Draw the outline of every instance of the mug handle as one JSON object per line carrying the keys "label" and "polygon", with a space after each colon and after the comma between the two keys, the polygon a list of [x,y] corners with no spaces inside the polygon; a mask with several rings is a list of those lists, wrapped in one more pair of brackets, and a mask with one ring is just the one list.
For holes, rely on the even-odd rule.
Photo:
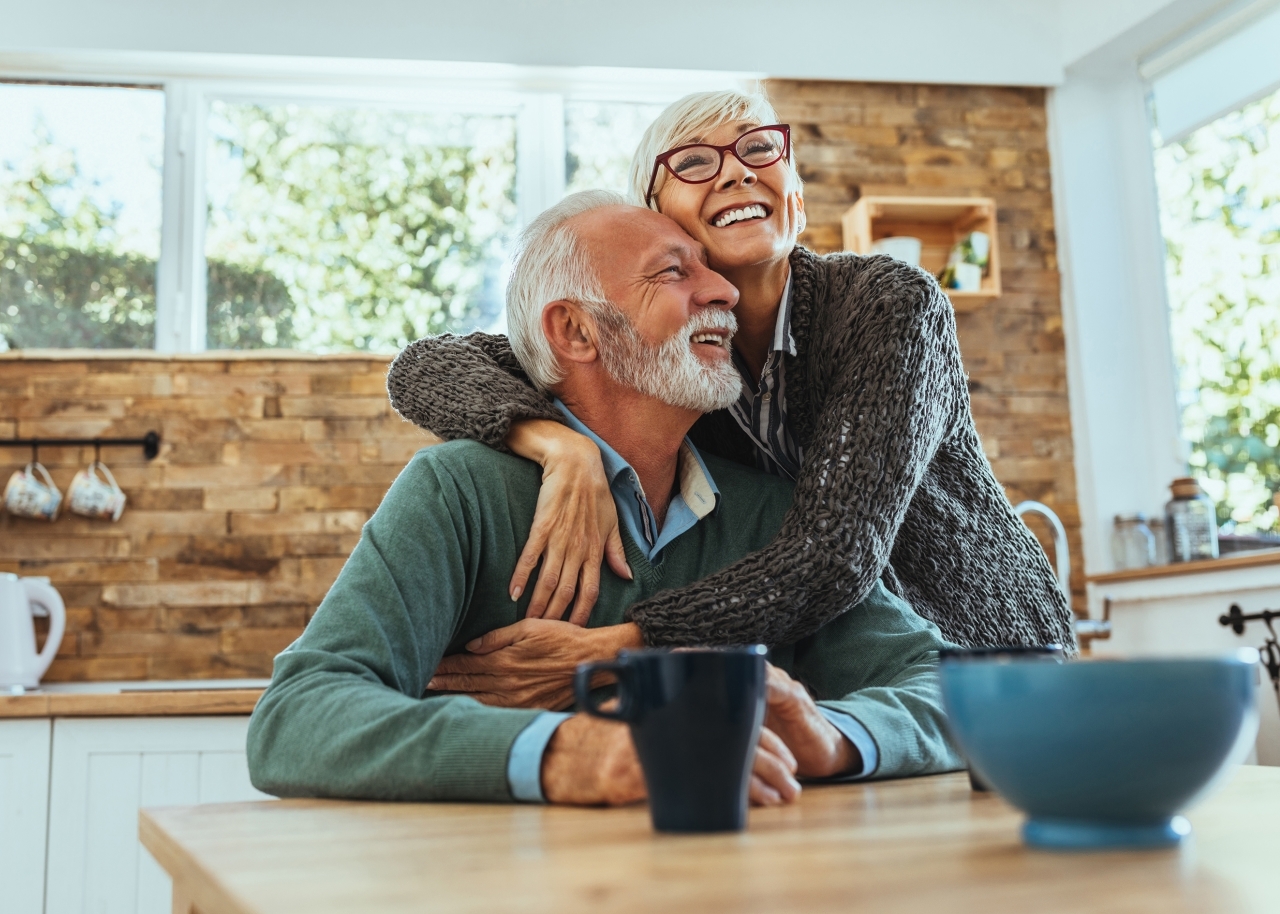
{"label": "mug handle", "polygon": [[102,472],[115,492],[121,492],[120,488],[113,475],[107,467],[100,461],[94,461],[90,468],[91,470],[95,469]]}
{"label": "mug handle", "polygon": [[[608,720],[628,722],[631,718],[631,702],[624,686],[631,665],[625,659],[581,664],[576,669],[574,679],[574,689],[575,699],[580,709],[587,714]],[[618,676],[620,706],[614,710],[604,710],[592,701],[591,691],[591,682],[593,675],[598,672],[612,672]]]}

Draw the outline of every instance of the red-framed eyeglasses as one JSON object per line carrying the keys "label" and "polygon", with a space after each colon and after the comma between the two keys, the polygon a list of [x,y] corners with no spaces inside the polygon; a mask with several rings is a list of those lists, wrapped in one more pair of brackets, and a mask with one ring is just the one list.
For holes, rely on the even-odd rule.
{"label": "red-framed eyeglasses", "polygon": [[755,128],[746,132],[732,143],[722,146],[706,144],[690,144],[666,151],[656,157],[645,199],[646,205],[653,199],[655,185],[660,169],[665,167],[672,176],[687,184],[699,184],[714,180],[721,173],[725,153],[730,153],[748,168],[763,168],[774,164],[790,155],[790,128],[786,123]]}

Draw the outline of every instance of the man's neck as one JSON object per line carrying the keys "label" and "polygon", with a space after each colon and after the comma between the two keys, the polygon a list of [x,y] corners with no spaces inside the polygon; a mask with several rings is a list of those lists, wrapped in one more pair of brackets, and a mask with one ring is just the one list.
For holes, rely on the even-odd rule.
{"label": "man's neck", "polygon": [[620,386],[606,378],[581,378],[579,383],[566,382],[558,392],[560,399],[575,416],[615,450],[635,471],[660,529],[675,490],[679,450],[686,434],[700,414],[694,411],[674,407]]}

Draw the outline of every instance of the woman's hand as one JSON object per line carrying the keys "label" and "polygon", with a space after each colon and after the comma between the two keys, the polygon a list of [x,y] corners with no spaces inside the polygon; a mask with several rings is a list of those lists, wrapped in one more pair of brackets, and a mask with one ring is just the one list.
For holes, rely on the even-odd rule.
{"label": "woman's hand", "polygon": [[637,648],[643,645],[638,627],[631,623],[586,629],[558,621],[527,619],[490,632],[466,644],[467,652],[443,657],[428,685],[429,690],[467,694],[484,704],[503,707],[532,707],[559,710],[574,704],[573,677],[579,663],[612,660],[623,648]]}
{"label": "woman's hand", "polygon": [[527,587],[530,576],[541,560],[542,567],[526,613],[527,618],[561,619],[570,603],[574,606],[568,621],[584,626],[598,597],[602,557],[620,578],[632,579],[620,536],[617,512],[597,447],[589,438],[550,420],[526,420],[512,424],[506,443],[516,454],[537,461],[544,469],[531,534],[520,556],[508,589],[513,600],[518,600]]}

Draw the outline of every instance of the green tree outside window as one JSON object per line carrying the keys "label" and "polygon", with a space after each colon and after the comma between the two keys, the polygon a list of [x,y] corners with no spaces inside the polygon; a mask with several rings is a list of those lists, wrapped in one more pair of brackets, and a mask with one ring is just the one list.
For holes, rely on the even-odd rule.
{"label": "green tree outside window", "polygon": [[1185,140],[1158,148],[1155,156],[1165,245],[1173,347],[1179,372],[1183,430],[1190,443],[1192,468],[1218,503],[1219,520],[1228,532],[1280,531],[1280,296],[1280,92],[1198,129]]}

